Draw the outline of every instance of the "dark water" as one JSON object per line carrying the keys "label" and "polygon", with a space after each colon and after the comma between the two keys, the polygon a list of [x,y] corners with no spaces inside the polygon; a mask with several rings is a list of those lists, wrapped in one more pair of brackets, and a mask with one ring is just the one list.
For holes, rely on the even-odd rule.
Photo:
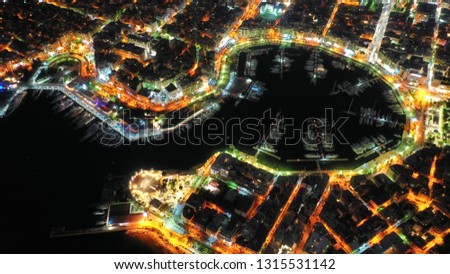
{"label": "dark water", "polygon": [[[224,142],[214,146],[208,145],[179,145],[172,143],[164,146],[138,145],[123,146],[115,149],[103,147],[97,143],[80,142],[84,131],[74,131],[63,114],[52,112],[50,103],[52,99],[42,95],[37,101],[28,96],[22,106],[8,118],[0,120],[0,163],[1,203],[2,231],[0,237],[0,251],[10,253],[117,253],[156,252],[136,241],[130,240],[121,233],[53,239],[48,238],[51,227],[75,224],[83,222],[85,206],[99,202],[103,186],[109,174],[121,176],[127,181],[132,172],[141,169],[189,169],[204,162],[208,157],[218,150],[227,147]],[[352,74],[330,70],[328,79],[319,81],[317,87],[308,87],[306,78],[303,74],[303,63],[308,57],[308,53],[296,57],[299,61],[294,66],[291,73],[286,74],[282,83],[276,75],[269,74],[268,70],[272,65],[275,50],[269,56],[261,57],[256,80],[265,81],[268,89],[258,103],[242,101],[236,108],[233,101],[226,101],[216,117],[225,121],[233,117],[255,117],[260,118],[262,113],[270,107],[275,115],[279,109],[283,109],[285,116],[301,119],[309,115],[320,115],[326,106],[338,109],[348,108],[351,98],[341,95],[335,98],[326,98],[336,78],[353,79],[364,76],[364,71],[357,70]],[[355,100],[355,106],[372,106],[376,100],[380,100],[377,104],[382,106],[382,101],[376,96],[376,91],[387,88],[382,84],[377,84],[363,96]],[[302,156],[302,150],[281,150],[280,154],[283,159]],[[358,133],[372,132],[373,128],[357,128]],[[355,132],[355,124],[349,124],[345,130]],[[236,144],[239,148],[254,154],[252,147],[240,147]],[[349,148],[339,148],[344,155]],[[331,57],[324,57],[325,62],[331,62]],[[395,134],[386,129],[384,134]]]}
{"label": "dark water", "polygon": [[[188,169],[203,162],[215,151],[215,147],[178,146],[174,145],[160,146],[123,146],[115,149],[103,147],[97,143],[79,142],[83,135],[83,131],[74,131],[68,124],[68,120],[60,113],[54,113],[51,109],[51,99],[43,96],[36,101],[29,95],[20,108],[9,117],[0,121],[0,166],[1,200],[2,232],[0,236],[0,250],[7,252],[76,252],[115,252],[113,249],[104,248],[112,236],[86,237],[75,237],[76,240],[64,239],[50,240],[48,236],[51,228],[75,223],[82,220],[86,206],[99,202],[103,185],[108,174],[121,175],[127,180],[132,172],[141,169],[159,168],[164,169],[173,168]],[[142,250],[140,245],[135,252]],[[98,246],[94,240],[98,238]],[[119,248],[116,252],[121,252]]]}
{"label": "dark water", "polygon": [[[297,136],[295,140],[300,138],[293,132],[306,129],[301,124],[311,118],[325,118],[326,109],[332,110],[335,122],[341,117],[349,119],[341,126],[340,131],[347,140],[349,144],[340,144],[337,139],[333,139],[334,148],[319,156],[333,155],[340,160],[321,161],[321,167],[326,168],[354,168],[372,157],[367,157],[355,162],[356,154],[349,145],[364,138],[381,134],[388,140],[392,140],[391,145],[397,144],[402,134],[405,118],[404,114],[395,114],[387,101],[381,94],[391,89],[384,82],[380,81],[374,83],[355,97],[343,92],[334,95],[330,95],[335,86],[347,81],[353,85],[364,79],[372,79],[376,78],[365,69],[352,64],[352,70],[341,70],[333,67],[332,62],[337,60],[347,65],[348,61],[320,52],[323,63],[328,72],[325,79],[317,79],[316,84],[312,84],[304,68],[311,54],[312,50],[304,48],[292,48],[284,50],[284,55],[293,61],[290,69],[284,71],[283,77],[272,72],[275,56],[280,54],[279,47],[272,47],[268,52],[256,57],[258,64],[256,71],[256,76],[249,76],[254,80],[263,82],[267,90],[257,103],[243,100],[231,113],[235,116],[243,118],[252,117],[261,117],[269,109],[274,117],[278,112],[282,117],[293,120],[294,124],[285,128],[284,138],[291,136]],[[288,144],[282,139],[275,147],[280,160],[270,156],[265,157],[262,153],[261,161],[283,168],[300,170],[304,169],[316,169],[316,163],[308,160],[306,156],[319,153],[308,151],[301,141],[297,144]],[[394,129],[387,126],[378,127],[374,124],[368,124],[360,123],[360,117],[361,107],[374,109],[380,114],[400,122]],[[238,65],[239,76],[243,76],[245,59],[241,53]],[[236,143],[237,147],[251,154],[255,153],[253,146],[243,146]],[[291,161],[298,159],[303,161],[295,163]],[[354,113],[348,115],[349,110]]]}

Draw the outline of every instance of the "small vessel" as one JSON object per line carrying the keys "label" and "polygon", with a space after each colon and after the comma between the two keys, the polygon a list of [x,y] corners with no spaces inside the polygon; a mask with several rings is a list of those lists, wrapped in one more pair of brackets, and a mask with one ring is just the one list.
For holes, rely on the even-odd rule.
{"label": "small vessel", "polygon": [[82,142],[91,138],[94,134],[100,130],[100,126],[99,123],[95,123],[88,127],[88,128],[85,133],[83,137],[80,141]]}
{"label": "small vessel", "polygon": [[106,214],[107,213],[103,210],[97,210],[92,213],[94,216],[102,216]]}
{"label": "small vessel", "polygon": [[9,105],[4,115],[4,117],[7,117],[13,113],[22,103],[27,93],[23,92],[16,95],[9,104]]}
{"label": "small vessel", "polygon": [[58,103],[54,109],[57,112],[62,112],[69,108],[69,107],[73,105],[74,102],[70,99],[63,99],[59,104]]}
{"label": "small vessel", "polygon": [[78,115],[81,114],[81,113],[84,109],[80,106],[76,106],[72,108],[64,115],[67,118],[72,119]]}
{"label": "small vessel", "polygon": [[311,84],[316,85],[318,79],[322,79],[326,77],[328,71],[324,66],[323,61],[324,60],[320,58],[320,54],[318,50],[313,50],[312,54],[310,56],[309,60],[306,61],[306,64],[304,68],[307,72],[309,77],[311,80]]}

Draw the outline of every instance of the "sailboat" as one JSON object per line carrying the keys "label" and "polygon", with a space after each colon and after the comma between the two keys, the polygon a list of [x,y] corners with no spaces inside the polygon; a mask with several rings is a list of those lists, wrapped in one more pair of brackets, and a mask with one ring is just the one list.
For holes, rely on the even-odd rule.
{"label": "sailboat", "polygon": [[348,109],[348,110],[342,112],[349,115],[356,116],[356,113],[352,111],[351,110],[354,100],[354,99],[353,97],[350,105]]}

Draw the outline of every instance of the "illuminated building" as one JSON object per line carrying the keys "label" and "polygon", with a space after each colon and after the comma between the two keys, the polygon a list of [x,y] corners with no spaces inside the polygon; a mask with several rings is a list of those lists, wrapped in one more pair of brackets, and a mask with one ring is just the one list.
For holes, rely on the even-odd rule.
{"label": "illuminated building", "polygon": [[130,203],[120,204],[110,205],[108,209],[107,225],[111,227],[118,226],[130,226],[142,223],[145,218],[145,213],[132,213],[132,207]]}
{"label": "illuminated building", "polygon": [[128,40],[128,42],[133,44],[146,50],[147,54],[150,52],[152,44],[152,37],[144,34],[138,34],[140,33],[136,34],[131,34],[127,36]]}
{"label": "illuminated building", "polygon": [[183,209],[182,215],[182,219],[185,221],[191,220],[194,216],[195,214],[199,212],[202,207],[204,206],[205,202],[203,198],[204,197],[199,196],[198,194],[192,193],[187,200]]}
{"label": "illuminated building", "polygon": [[115,46],[115,52],[119,55],[124,57],[125,58],[137,59],[143,62],[151,57],[150,51],[140,47],[133,45],[135,44],[121,42],[116,45]]}
{"label": "illuminated building", "polygon": [[282,15],[284,8],[284,6],[277,4],[270,4],[266,3],[268,4],[262,4],[260,8],[260,14],[259,16],[263,19],[267,21],[273,21],[277,19]]}

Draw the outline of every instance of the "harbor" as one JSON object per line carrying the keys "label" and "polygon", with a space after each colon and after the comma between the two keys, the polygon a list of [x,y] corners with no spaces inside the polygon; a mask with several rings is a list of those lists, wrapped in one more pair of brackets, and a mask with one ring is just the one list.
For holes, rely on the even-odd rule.
{"label": "harbor", "polygon": [[[398,145],[405,123],[404,113],[390,87],[359,65],[353,64],[347,60],[337,58],[317,49],[297,47],[291,48],[280,46],[263,46],[241,53],[230,67],[235,67],[227,90],[234,94],[236,113],[243,117],[263,117],[263,113],[270,110],[275,121],[262,120],[273,130],[262,133],[263,139],[257,145],[250,148],[236,143],[237,148],[251,154],[255,154],[262,163],[274,165],[282,169],[317,169],[317,161],[325,168],[330,169],[334,167],[351,168],[363,159],[369,159],[380,155],[372,149],[377,146],[383,147],[383,151],[388,151]],[[266,82],[265,90],[257,103],[243,101],[241,96],[256,82]],[[346,140],[336,140],[336,128],[332,128],[332,119],[336,120],[341,117],[348,120],[339,128]],[[326,109],[333,109],[332,117],[327,117]],[[283,120],[274,127],[269,126],[277,120]],[[256,71],[255,76],[250,75],[248,71]],[[241,95],[238,90],[245,91]],[[272,135],[277,137],[272,140]]]}

